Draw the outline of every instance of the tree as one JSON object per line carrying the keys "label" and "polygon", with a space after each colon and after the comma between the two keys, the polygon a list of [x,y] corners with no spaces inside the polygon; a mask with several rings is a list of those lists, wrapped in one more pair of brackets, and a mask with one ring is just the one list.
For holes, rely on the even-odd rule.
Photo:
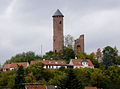
{"label": "tree", "polygon": [[116,51],[117,50],[109,46],[108,46],[104,48],[103,53],[103,62],[106,66],[107,67],[113,64],[117,65],[115,64],[117,63],[116,59],[118,55],[118,52]]}
{"label": "tree", "polygon": [[1,63],[0,62],[0,72],[2,69]]}
{"label": "tree", "polygon": [[63,48],[60,52],[56,53],[51,51],[47,52],[43,57],[43,59],[52,60],[52,59],[55,60],[64,60],[68,61],[72,58],[75,58],[74,50],[71,48],[67,47],[63,47]]}
{"label": "tree", "polygon": [[65,36],[65,47],[72,48],[73,48],[73,46],[74,38],[69,34]]}
{"label": "tree", "polygon": [[56,53],[52,51],[50,51],[46,53],[43,57],[43,59],[49,60],[53,60],[51,59],[56,60],[60,60],[61,58],[60,54],[61,55],[60,53]]}
{"label": "tree", "polygon": [[102,70],[98,69],[94,69],[94,70],[91,74],[91,83],[93,86],[97,86],[99,88],[103,88],[105,84],[104,83],[104,78],[105,78],[102,72],[104,72]]}
{"label": "tree", "polygon": [[[15,81],[14,83],[15,77],[15,73],[17,73],[13,70],[11,71],[7,71],[3,72],[5,71],[0,71],[0,86],[2,87],[6,87],[13,88]],[[2,89],[4,88],[0,88],[1,89]]]}
{"label": "tree", "polygon": [[120,56],[118,56],[117,59],[117,64],[120,65]]}
{"label": "tree", "polygon": [[25,77],[26,83],[35,83],[36,81],[36,79],[34,75],[33,76],[33,72],[30,73],[26,75],[28,76]]}
{"label": "tree", "polygon": [[67,61],[68,61],[73,58],[75,58],[75,55],[73,49],[68,47],[64,47],[62,51],[60,52],[61,54],[61,58],[66,60]]}
{"label": "tree", "polygon": [[31,60],[40,59],[41,59],[41,57],[37,55],[35,55],[35,53],[31,51],[27,52],[25,54],[25,52],[17,54],[11,58],[11,59],[6,61],[5,64],[10,64],[14,62],[27,62],[28,60],[29,64]]}
{"label": "tree", "polygon": [[86,59],[87,58],[87,54],[83,52],[81,52],[76,56],[80,59]]}
{"label": "tree", "polygon": [[[43,73],[44,67],[43,69],[44,64],[40,62],[36,62],[38,63],[35,63],[31,65],[25,70],[25,74],[28,76],[30,76],[26,74],[31,74],[33,75],[33,79],[35,75],[36,82],[37,81],[38,81],[42,79],[43,77]],[[31,72],[32,72],[33,73],[31,73]],[[34,82],[34,81],[33,80],[33,82]]]}
{"label": "tree", "polygon": [[15,83],[15,84],[14,88],[17,89],[25,89],[25,85],[23,84],[25,83],[24,72],[23,66],[18,66],[18,68],[16,72]]}
{"label": "tree", "polygon": [[88,59],[90,59],[94,65],[95,68],[98,68],[99,66],[98,60],[96,59],[95,54],[93,51],[92,54],[91,52],[89,56],[88,54]]}
{"label": "tree", "polygon": [[76,76],[75,71],[74,73],[73,69],[68,69],[66,73],[67,74],[65,74],[61,77],[62,78],[58,80],[60,81],[56,84],[58,84],[57,87],[58,85],[58,89],[83,89],[83,87],[81,83]]}

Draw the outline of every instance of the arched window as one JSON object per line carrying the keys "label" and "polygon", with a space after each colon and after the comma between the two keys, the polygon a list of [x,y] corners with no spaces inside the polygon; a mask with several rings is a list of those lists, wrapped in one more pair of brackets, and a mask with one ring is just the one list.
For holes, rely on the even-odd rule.
{"label": "arched window", "polygon": [[61,22],[60,20],[59,24],[63,23]]}

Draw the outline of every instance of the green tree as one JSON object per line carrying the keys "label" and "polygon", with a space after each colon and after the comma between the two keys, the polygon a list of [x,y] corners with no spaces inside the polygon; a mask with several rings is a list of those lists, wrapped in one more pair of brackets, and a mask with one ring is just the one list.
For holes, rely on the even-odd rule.
{"label": "green tree", "polygon": [[68,61],[73,58],[75,58],[74,50],[70,48],[66,47],[65,46],[61,52],[60,51],[61,55],[61,58],[66,60],[67,61]]}
{"label": "green tree", "polygon": [[88,54],[88,59],[90,59],[94,65],[95,68],[98,68],[99,66],[98,60],[96,59],[95,54],[93,51],[92,54],[91,52],[89,56]]}
{"label": "green tree", "polygon": [[71,48],[67,47],[63,47],[63,48],[60,52],[56,53],[51,51],[47,52],[43,57],[43,59],[52,60],[52,59],[55,60],[66,60],[68,62],[71,58],[75,58],[74,50]]}
{"label": "green tree", "polygon": [[67,73],[67,77],[68,75],[67,80],[67,86],[65,86],[69,89],[82,89],[83,88],[80,81],[78,81],[78,77],[77,79],[75,72],[74,73],[73,69],[69,69]]}
{"label": "green tree", "polygon": [[120,65],[120,56],[119,56],[115,59],[117,60],[117,64]]}
{"label": "green tree", "polygon": [[[13,88],[14,85],[15,75],[16,72],[12,70],[13,71],[4,71],[6,72],[0,71],[0,86],[3,87]],[[1,87],[0,89],[2,89]]]}
{"label": "green tree", "polygon": [[2,69],[1,63],[0,62],[0,72]]}
{"label": "green tree", "polygon": [[103,53],[103,62],[106,66],[107,67],[113,64],[117,64],[117,60],[116,59],[118,55],[118,52],[113,48],[109,46],[108,46],[104,48]]}
{"label": "green tree", "polygon": [[[38,63],[35,63],[29,66],[25,71],[25,75],[29,76],[27,77],[28,79],[30,75],[32,75],[34,79],[34,75],[37,82],[38,81],[42,79],[43,77],[43,73],[44,67],[43,69],[44,64],[40,62],[36,62]],[[27,80],[30,81],[30,79]],[[32,82],[32,81],[31,80],[31,82]],[[33,82],[34,82],[34,81],[33,80]]]}
{"label": "green tree", "polygon": [[53,60],[51,59],[56,60],[61,60],[61,54],[60,53],[56,53],[52,51],[50,51],[46,53],[43,57],[43,59],[49,60]]}
{"label": "green tree", "polygon": [[37,55],[35,55],[35,53],[31,51],[27,52],[25,54],[25,52],[18,54],[17,54],[11,58],[11,59],[6,61],[5,64],[10,64],[14,62],[27,62],[28,60],[29,64],[31,60],[40,59],[41,59],[41,57]]}
{"label": "green tree", "polygon": [[81,52],[77,55],[78,59],[86,59],[87,58],[87,54],[83,52]]}
{"label": "green tree", "polygon": [[26,75],[28,76],[25,77],[26,83],[35,83],[36,81],[36,79],[34,75],[33,76],[33,72],[30,73]]}
{"label": "green tree", "polygon": [[102,72],[104,72],[102,70],[98,69],[94,69],[94,70],[91,74],[91,82],[92,86],[98,87],[99,88],[103,88],[105,84],[104,83],[104,78],[105,78]]}
{"label": "green tree", "polygon": [[14,88],[17,89],[25,89],[25,85],[23,84],[25,84],[24,71],[23,66],[18,66],[18,68],[16,72],[15,83],[15,84]]}
{"label": "green tree", "polygon": [[76,76],[75,71],[74,73],[73,69],[68,69],[66,73],[67,74],[64,74],[61,78],[61,80],[60,78],[58,84],[57,82],[58,89],[83,89],[83,87],[81,83]]}

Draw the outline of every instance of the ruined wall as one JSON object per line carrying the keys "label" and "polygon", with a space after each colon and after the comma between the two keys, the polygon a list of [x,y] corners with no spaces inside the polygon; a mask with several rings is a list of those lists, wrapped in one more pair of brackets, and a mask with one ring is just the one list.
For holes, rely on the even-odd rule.
{"label": "ruined wall", "polygon": [[75,53],[77,56],[80,52],[84,52],[84,33],[82,36],[81,34],[79,38],[75,40],[74,51],[75,49]]}

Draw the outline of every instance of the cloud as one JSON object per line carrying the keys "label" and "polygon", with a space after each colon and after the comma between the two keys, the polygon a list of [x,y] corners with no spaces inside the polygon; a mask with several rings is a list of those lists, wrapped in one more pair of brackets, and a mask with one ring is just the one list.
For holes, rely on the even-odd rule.
{"label": "cloud", "polygon": [[4,15],[7,19],[7,17],[11,17],[14,7],[17,1],[18,0],[12,0],[6,9],[4,13]]}

